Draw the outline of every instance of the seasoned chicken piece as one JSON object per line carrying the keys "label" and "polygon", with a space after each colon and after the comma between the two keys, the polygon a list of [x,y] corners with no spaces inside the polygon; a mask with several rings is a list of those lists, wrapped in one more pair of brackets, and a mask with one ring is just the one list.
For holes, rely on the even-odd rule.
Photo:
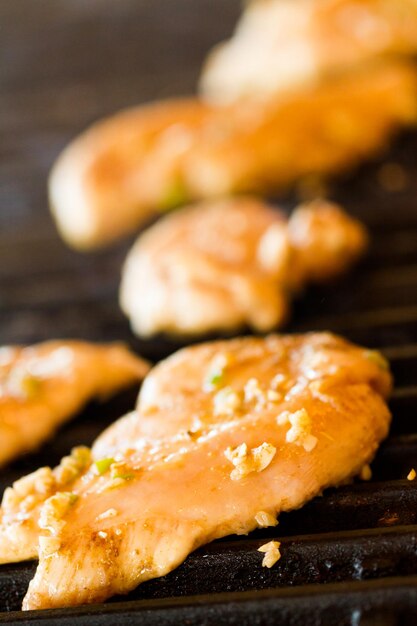
{"label": "seasoned chicken piece", "polygon": [[[247,533],[259,526],[273,525],[279,512],[297,508],[329,486],[342,483],[359,473],[363,465],[372,459],[378,445],[388,432],[390,417],[385,401],[392,386],[386,362],[379,354],[359,348],[327,333],[298,336],[234,339],[184,349],[158,365],[146,379],[140,395],[136,417],[125,418],[106,431],[94,447],[95,462],[86,464],[63,490],[50,497],[37,512],[41,534],[39,542],[40,562],[24,603],[24,609],[47,608],[101,601],[116,593],[126,593],[144,580],[168,573],[199,545],[231,533]],[[8,492],[3,503],[3,533],[10,524],[10,536],[22,517],[32,516],[26,498],[15,489]],[[124,435],[118,443],[117,429]]]}
{"label": "seasoned chicken piece", "polygon": [[360,72],[330,81],[320,87],[306,90],[287,98],[273,98],[266,102],[241,104],[228,107],[211,107],[196,100],[175,101],[141,107],[119,114],[92,127],[67,147],[53,168],[50,179],[50,202],[60,232],[70,245],[87,249],[104,244],[134,229],[151,214],[191,200],[210,198],[233,193],[279,191],[310,175],[327,176],[350,168],[383,148],[397,127],[415,122],[417,114],[417,86],[415,69],[403,63],[366,67]]}
{"label": "seasoned chicken piece", "polygon": [[224,104],[247,98],[262,98],[284,94],[317,82],[327,77],[384,56],[401,55],[411,55],[417,52],[417,0],[296,0],[253,0],[248,3],[231,40],[216,46],[209,55],[202,74],[200,87],[203,95],[212,102]]}
{"label": "seasoned chicken piece", "polygon": [[135,332],[144,336],[162,332],[181,334],[196,334],[219,329],[234,329],[247,324],[260,331],[268,330],[282,323],[286,319],[291,294],[310,280],[320,281],[339,274],[353,263],[364,250],[367,241],[364,228],[335,205],[324,201],[318,201],[298,207],[288,221],[283,214],[254,199],[242,198],[207,203],[186,208],[164,218],[140,236],[129,255],[125,264],[120,294],[121,306],[130,319]]}
{"label": "seasoned chicken piece", "polygon": [[0,349],[0,465],[24,453],[35,449],[52,435],[56,429],[78,411],[90,400],[95,397],[104,398],[111,395],[126,386],[142,379],[150,367],[147,363],[130,352],[122,344],[98,345],[75,341],[51,341],[29,347],[4,347]]}
{"label": "seasoned chicken piece", "polygon": [[318,86],[303,90],[285,98],[273,97],[263,102],[243,103],[217,109],[234,111],[224,117],[221,125],[216,118],[207,134],[210,139],[199,144],[189,163],[188,178],[195,195],[202,197],[241,191],[279,191],[309,176],[327,177],[349,169],[385,148],[389,140],[398,127],[415,123],[417,116],[417,75],[414,65],[392,62],[364,67],[360,70],[336,77]]}
{"label": "seasoned chicken piece", "polygon": [[61,235],[72,246],[82,249],[93,248],[107,243],[135,228],[159,210],[164,210],[182,202],[187,193],[181,182],[181,163],[211,109],[197,100],[188,99],[147,105],[124,111],[110,118],[97,123],[72,142],[62,153],[52,169],[49,182],[49,193],[51,209]]}

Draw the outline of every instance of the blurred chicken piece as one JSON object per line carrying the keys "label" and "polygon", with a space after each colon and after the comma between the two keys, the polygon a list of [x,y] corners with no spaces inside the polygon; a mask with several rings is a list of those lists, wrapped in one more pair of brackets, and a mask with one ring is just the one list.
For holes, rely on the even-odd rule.
{"label": "blurred chicken piece", "polygon": [[348,169],[382,149],[398,126],[411,124],[417,117],[417,85],[415,70],[403,62],[365,68],[360,72],[335,79],[318,88],[304,91],[291,97],[228,107],[211,107],[196,100],[166,102],[133,109],[98,123],[70,144],[58,159],[52,171],[49,186],[51,207],[61,234],[70,245],[84,250],[105,244],[136,228],[151,215],[188,201],[244,192],[277,192],[310,175],[326,176]]}
{"label": "blurred chicken piece", "polygon": [[52,341],[29,347],[4,347],[0,349],[0,465],[5,463],[22,454],[33,450],[50,437],[56,429],[78,411],[90,400],[96,397],[104,398],[144,377],[149,368],[147,363],[130,352],[122,345],[97,345],[74,341]]}
{"label": "blurred chicken piece", "polygon": [[358,67],[377,58],[398,55],[411,55],[417,52],[417,0],[253,0],[248,2],[234,34],[230,40],[215,47],[209,55],[202,73],[200,87],[203,94],[209,101],[218,104],[228,104],[243,99],[277,97],[295,89],[299,89],[352,67]]}
{"label": "blurred chicken piece", "polygon": [[157,211],[169,208],[181,202],[187,191],[182,189],[181,164],[210,112],[210,108],[196,100],[189,99],[152,104],[124,111],[97,123],[74,140],[60,155],[51,172],[49,183],[50,205],[59,230],[66,242],[79,249],[90,249],[107,243],[133,230]]}
{"label": "blurred chicken piece", "polygon": [[186,208],[164,218],[140,236],[127,258],[123,273],[120,295],[121,306],[130,319],[133,329],[137,334],[146,336],[162,332],[177,334],[201,334],[209,331],[235,329],[247,324],[259,331],[266,331],[279,325],[285,320],[291,295],[309,281],[322,281],[337,275],[347,269],[361,254],[366,246],[367,239],[364,228],[335,205],[324,201],[318,201],[299,206],[288,221],[283,214],[257,200],[246,198],[207,202]]}
{"label": "blurred chicken piece", "polygon": [[[366,351],[327,333],[298,336],[236,339],[186,348],[158,365],[147,378],[139,399],[138,414],[111,426],[101,437],[101,452],[114,455],[84,465],[70,485],[47,500],[37,513],[41,534],[39,542],[40,563],[23,605],[26,610],[99,602],[116,593],[126,593],[145,580],[168,573],[201,544],[232,533],[244,534],[264,524],[259,512],[274,520],[281,511],[297,508],[329,486],[343,483],[359,473],[363,465],[372,459],[379,443],[388,432],[390,415],[385,402],[392,385],[386,362],[378,353]],[[11,537],[27,500],[14,488],[3,503],[3,533],[9,523]],[[98,441],[94,455],[97,460],[100,446]]]}
{"label": "blurred chicken piece", "polygon": [[241,191],[279,191],[311,175],[323,178],[351,169],[364,160],[386,148],[389,140],[400,126],[414,124],[417,119],[417,73],[412,65],[404,63],[385,63],[372,66],[334,78],[315,88],[307,89],[286,98],[271,98],[264,102],[240,104],[218,109],[234,111],[206,129],[208,140],[200,143],[188,165],[189,184],[195,195],[202,197]]}

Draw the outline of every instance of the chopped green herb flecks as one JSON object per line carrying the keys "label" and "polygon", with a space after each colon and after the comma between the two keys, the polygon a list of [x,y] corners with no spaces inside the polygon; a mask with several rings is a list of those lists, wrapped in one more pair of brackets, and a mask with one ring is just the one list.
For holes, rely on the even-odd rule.
{"label": "chopped green herb flecks", "polygon": [[74,505],[77,501],[79,497],[77,494],[71,492],[70,494],[69,501],[70,505]]}
{"label": "chopped green herb flecks", "polygon": [[20,386],[22,391],[26,398],[34,398],[39,392],[41,387],[41,383],[39,379],[31,375],[27,374],[28,375],[23,376],[20,382]]}
{"label": "chopped green herb flecks", "polygon": [[130,480],[134,478],[135,476],[135,474],[131,473],[116,473],[114,477],[114,478],[118,478],[124,480]]}
{"label": "chopped green herb flecks", "polygon": [[111,478],[112,480],[116,479],[121,480],[129,480],[135,477],[135,474],[131,472],[129,466],[124,462],[119,462],[112,465],[111,470]]}
{"label": "chopped green herb flecks", "polygon": [[159,203],[159,208],[163,211],[167,211],[185,203],[188,199],[188,196],[186,188],[182,180],[178,178],[174,181],[171,184],[166,190]]}
{"label": "chopped green herb flecks", "polygon": [[218,373],[214,373],[209,377],[208,382],[213,386],[217,386],[223,379],[223,373],[219,372]]}
{"label": "chopped green herb flecks", "polygon": [[204,381],[203,386],[204,391],[208,392],[216,390],[222,383],[224,379],[224,373],[218,370],[216,371],[210,371]]}
{"label": "chopped green herb flecks", "polygon": [[98,474],[101,475],[107,472],[113,463],[115,462],[113,458],[104,458],[106,459],[97,460],[94,464]]}
{"label": "chopped green herb flecks", "polygon": [[389,370],[389,365],[388,361],[384,358],[380,352],[371,350],[367,350],[365,354],[366,358],[370,361],[377,365],[380,369],[387,371]]}
{"label": "chopped green herb flecks", "polygon": [[216,391],[225,383],[226,368],[233,363],[233,356],[229,353],[221,353],[216,355],[215,355],[210,364],[205,378],[203,384],[203,390],[207,392]]}

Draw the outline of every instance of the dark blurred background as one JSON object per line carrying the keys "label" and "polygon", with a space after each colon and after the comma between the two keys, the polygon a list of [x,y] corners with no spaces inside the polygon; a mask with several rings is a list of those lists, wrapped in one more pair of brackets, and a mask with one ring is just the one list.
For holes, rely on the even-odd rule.
{"label": "dark blurred background", "polygon": [[187,94],[194,91],[202,60],[210,45],[230,34],[240,10],[240,0],[87,0],[0,0],[0,343],[37,340],[54,336],[85,336],[93,339],[114,338],[128,335],[128,326],[117,306],[118,275],[128,244],[122,244],[111,251],[82,256],[67,249],[58,238],[47,208],[46,183],[48,171],[59,152],[71,138],[97,118],[122,108],[152,99]]}

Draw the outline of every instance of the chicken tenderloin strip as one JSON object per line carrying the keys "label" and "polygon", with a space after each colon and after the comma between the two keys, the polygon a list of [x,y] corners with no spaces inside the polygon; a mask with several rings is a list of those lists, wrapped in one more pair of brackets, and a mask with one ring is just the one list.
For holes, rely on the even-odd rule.
{"label": "chicken tenderloin strip", "polygon": [[414,123],[417,117],[417,83],[415,67],[402,61],[368,66],[284,98],[271,98],[264,102],[238,104],[225,107],[210,106],[196,99],[175,100],[143,106],[119,113],[94,125],[73,141],[62,153],[53,167],[49,182],[50,205],[61,235],[71,246],[86,250],[103,245],[135,229],[151,216],[190,201],[240,193],[277,193],[312,175],[326,177],[349,169],[383,149],[398,128]]}
{"label": "chicken tenderloin strip", "polygon": [[[95,462],[85,467],[70,488],[49,498],[40,509],[39,565],[24,602],[24,609],[48,608],[102,601],[114,594],[127,592],[143,581],[166,574],[183,561],[190,552],[202,544],[231,533],[247,533],[284,511],[299,507],[330,485],[337,485],[354,477],[373,457],[380,441],[386,436],[391,418],[385,401],[392,387],[386,361],[377,353],[364,350],[328,333],[306,335],[240,339],[206,344],[182,350],[154,368],[146,380],[139,399],[137,415],[111,426],[95,444]],[[118,445],[116,431],[122,425],[124,443]],[[101,452],[114,455],[99,458]]]}
{"label": "chicken tenderloin strip", "polygon": [[149,368],[146,362],[132,353],[123,344],[96,345],[78,341],[51,341],[27,347],[11,346],[0,348],[0,466],[22,454],[36,449],[53,434],[56,429],[78,411],[90,400],[94,398],[104,399],[145,376]]}
{"label": "chicken tenderloin strip", "polygon": [[237,198],[197,204],[180,210],[160,220],[140,236],[129,254],[123,272],[120,296],[121,307],[130,319],[133,330],[139,335],[147,336],[161,332],[182,335],[200,334],[211,331],[236,329],[246,324],[259,331],[267,331],[283,323],[287,317],[291,296],[309,282],[323,282],[342,273],[363,253],[368,241],[364,227],[335,204],[321,200],[298,206],[288,220],[285,215],[262,202],[251,198]]}

